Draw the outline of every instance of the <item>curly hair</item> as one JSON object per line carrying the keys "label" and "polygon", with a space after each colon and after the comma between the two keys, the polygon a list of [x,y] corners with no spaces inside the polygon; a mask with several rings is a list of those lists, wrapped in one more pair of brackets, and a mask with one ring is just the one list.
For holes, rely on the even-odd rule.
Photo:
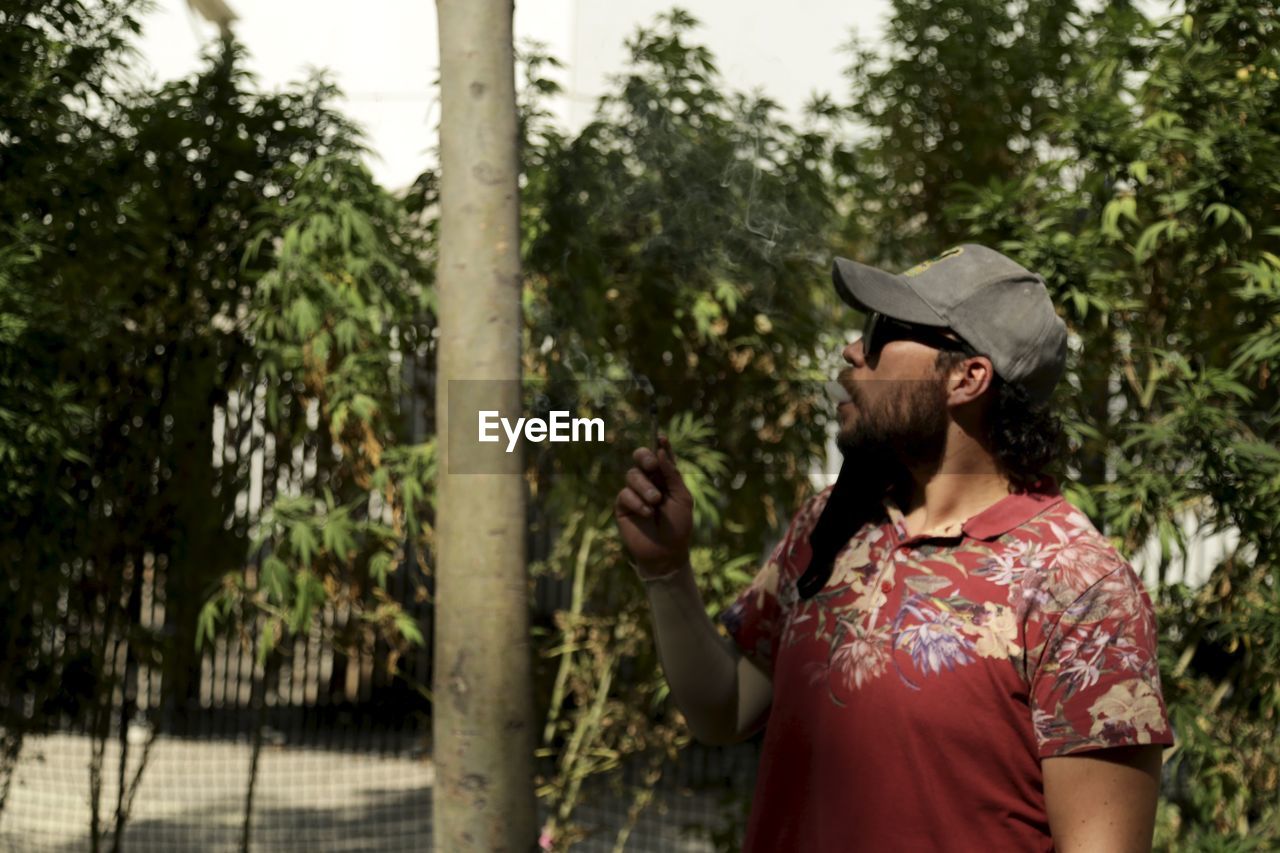
{"label": "curly hair", "polygon": [[[991,401],[986,413],[982,443],[993,455],[997,464],[1017,489],[1025,489],[1034,483],[1059,461],[1065,450],[1064,434],[1060,418],[1049,403],[1032,402],[1023,385],[994,376],[992,383]],[[960,352],[940,351],[935,362],[939,372],[945,372],[969,356]]]}

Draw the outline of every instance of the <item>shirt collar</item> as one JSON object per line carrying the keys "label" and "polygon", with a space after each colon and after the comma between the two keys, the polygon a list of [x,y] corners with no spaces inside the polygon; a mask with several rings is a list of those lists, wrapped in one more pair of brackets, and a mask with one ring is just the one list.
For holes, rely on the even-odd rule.
{"label": "shirt collar", "polygon": [[[1063,499],[1055,479],[1050,475],[1045,475],[1025,490],[1010,494],[968,519],[961,527],[962,534],[975,539],[994,539],[1026,523]],[[891,497],[886,496],[883,500],[890,522],[901,533],[904,529],[904,515]]]}

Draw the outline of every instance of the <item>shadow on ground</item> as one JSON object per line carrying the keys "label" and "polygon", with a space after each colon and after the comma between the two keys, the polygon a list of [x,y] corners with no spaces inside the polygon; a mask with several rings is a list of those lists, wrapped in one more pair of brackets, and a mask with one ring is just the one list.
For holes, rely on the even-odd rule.
{"label": "shadow on ground", "polygon": [[[431,843],[431,790],[417,792],[364,790],[360,793],[364,806],[340,809],[282,805],[260,806],[255,810],[250,849],[258,853],[392,853],[429,850]],[[214,853],[240,850],[240,825],[232,825],[229,817],[238,820],[241,813],[227,802],[188,810],[171,816],[133,821],[125,829],[124,852]],[[716,806],[706,793],[666,790],[642,813],[624,849],[657,853],[712,853],[711,828],[705,825],[709,811]],[[618,827],[624,819],[626,802],[594,796],[582,804],[575,817],[590,833],[572,849],[586,853],[613,851]],[[46,847],[31,839],[19,840],[0,836],[0,849],[36,853],[81,853],[91,848],[87,833],[74,840]]]}
{"label": "shadow on ground", "polygon": [[[418,851],[430,849],[432,765],[427,755],[347,752],[299,746],[279,746],[263,750],[256,783],[250,850],[298,853],[325,853]],[[179,853],[239,851],[251,750],[246,742],[160,738],[147,768],[121,845],[125,853]],[[77,853],[89,850],[88,739],[72,735],[53,735],[32,743],[23,755],[6,808],[0,819],[0,850],[20,853]],[[751,787],[716,778],[694,763],[684,769],[704,780],[686,785],[673,770],[630,831],[624,850],[661,853],[711,853],[716,849],[734,849],[732,839],[742,829]],[[612,852],[633,803],[634,791],[594,778],[586,783],[572,820],[588,833],[573,849],[583,853]],[[115,779],[112,773],[104,784],[103,802],[113,808]]]}
{"label": "shadow on ground", "polygon": [[[421,791],[360,791],[361,806],[345,808],[292,806],[284,804],[258,804],[254,811],[250,850],[310,853],[391,853],[395,851],[418,852],[430,848],[431,798],[429,789]],[[242,804],[231,809],[231,803],[219,803],[164,817],[130,821],[125,830],[123,851],[164,851],[168,853],[209,853],[240,850]],[[60,853],[81,853],[91,848],[87,833],[73,841],[46,848],[24,846],[16,849],[35,851],[43,849]],[[288,795],[278,791],[275,796]]]}

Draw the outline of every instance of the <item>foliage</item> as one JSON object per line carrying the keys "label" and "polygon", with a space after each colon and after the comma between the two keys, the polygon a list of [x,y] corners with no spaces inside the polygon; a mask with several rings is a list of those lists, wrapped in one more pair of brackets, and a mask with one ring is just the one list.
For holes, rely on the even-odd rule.
{"label": "foliage", "polygon": [[[928,256],[963,238],[993,243],[1045,275],[1072,331],[1068,375],[1058,396],[1073,450],[1057,471],[1072,498],[1130,555],[1149,540],[1160,544],[1157,587],[1166,695],[1180,743],[1169,757],[1158,841],[1162,848],[1259,849],[1273,844],[1277,830],[1276,635],[1280,625],[1273,526],[1280,515],[1280,461],[1273,366],[1280,349],[1277,236],[1276,17],[1274,10],[1229,3],[1195,3],[1167,21],[1150,21],[1127,3],[1086,14],[1064,4],[900,1],[881,52],[855,51],[851,103],[840,111],[820,100],[825,117],[849,116],[866,136],[850,144],[834,120],[811,149],[813,190],[832,202],[814,207],[814,235],[833,203],[845,223],[836,251],[890,267]],[[687,95],[666,81],[700,80],[695,70],[658,69],[652,82],[626,76],[595,124],[564,146],[551,131],[531,154],[530,267],[541,274],[548,235],[560,235],[548,260],[560,265],[551,316],[574,319],[546,332],[549,371],[599,372],[646,392],[647,370],[620,363],[632,338],[658,350],[666,325],[684,316],[662,290],[672,276],[634,280],[668,244],[676,265],[705,268],[720,250],[663,217],[660,243],[610,234],[607,223],[643,221],[668,198],[681,205],[717,195],[711,142],[683,148],[670,135],[705,95],[695,84]],[[647,626],[611,584],[617,561],[607,528],[590,538],[586,507],[608,505],[603,493],[570,517],[544,567],[585,574],[572,611],[557,618],[550,654],[560,660],[546,742],[551,755],[559,743],[552,729],[599,741],[605,750],[589,761],[578,743],[542,790],[567,815],[579,775],[610,768],[627,751],[651,750],[639,720],[622,712],[638,703],[600,704],[603,689],[630,696],[606,679]],[[698,577],[713,612],[746,581],[754,547],[700,517]],[[607,118],[624,129],[639,166],[614,153],[606,181],[592,181],[586,169],[551,171],[554,206],[543,207],[539,169],[562,149],[580,158]],[[1206,585],[1194,589],[1170,572],[1193,536],[1235,530],[1239,539]],[[700,488],[699,505],[735,506],[740,496],[700,470],[696,442],[682,462]],[[635,41],[668,58],[681,55],[677,12]],[[651,659],[637,654],[631,680],[657,702],[665,696]],[[684,370],[699,377],[718,341],[701,337],[695,306],[693,357]],[[618,402],[624,422],[643,425],[645,396],[637,392]],[[608,740],[609,708],[636,727],[630,741]],[[737,418],[716,418],[716,447],[732,446]],[[617,336],[593,359],[592,331],[613,321]],[[603,275],[596,259],[614,245],[626,248]],[[540,279],[534,276],[529,317],[537,331]],[[751,459],[745,446],[728,452],[729,471]],[[592,598],[600,612],[620,614],[616,621],[592,622]],[[628,637],[626,645],[601,633],[606,623]],[[662,734],[669,749],[684,742],[680,730]],[[715,223],[722,213],[701,209],[695,221]],[[675,411],[705,412],[696,397]],[[599,322],[614,301],[626,311]],[[647,196],[637,179],[661,188]],[[599,483],[603,465],[583,479]]]}
{"label": "foliage", "polygon": [[[1280,230],[1275,227],[1280,171],[1277,100],[1280,30],[1275,9],[1247,3],[1191,1],[1183,14],[1151,22],[1127,4],[1113,4],[1081,21],[1077,58],[1059,87],[1060,109],[1046,119],[1034,159],[1017,170],[947,187],[946,231],[990,241],[1045,275],[1073,333],[1072,356],[1059,398],[1074,444],[1065,468],[1072,496],[1127,554],[1153,539],[1161,548],[1156,573],[1165,693],[1179,742],[1168,755],[1159,845],[1172,849],[1250,849],[1273,846],[1280,837],[1280,738],[1277,731],[1280,658],[1274,639],[1280,629],[1280,561],[1272,532],[1280,512],[1279,398],[1272,377],[1277,349]],[[1191,537],[1233,529],[1239,539],[1202,588],[1193,589],[1171,570]]]}
{"label": "foliage", "polygon": [[[77,617],[109,598],[84,567],[88,551],[79,548],[91,526],[85,515],[74,511],[92,474],[92,450],[84,442],[96,417],[77,376],[63,360],[93,328],[76,327],[58,295],[65,243],[75,247],[70,188],[93,182],[117,139],[114,123],[120,109],[110,93],[119,71],[113,60],[137,27],[135,3],[120,3],[113,9],[83,9],[77,2],[43,4],[14,3],[0,13],[0,50],[6,58],[0,69],[0,319],[0,505],[0,561],[6,581],[0,604],[0,810],[4,807],[12,773],[27,734],[46,730],[64,714],[84,715],[102,694],[100,658],[92,647],[71,643],[54,655],[44,641],[55,623],[60,602]],[[79,598],[87,607],[76,613]],[[67,596],[68,588],[84,596]]]}
{"label": "foliage", "polygon": [[[522,105],[526,372],[531,409],[559,400],[582,416],[605,415],[612,455],[593,445],[529,445],[534,587],[568,583],[569,607],[536,618],[547,842],[563,849],[585,833],[575,814],[587,786],[636,761],[643,769],[629,815],[633,821],[688,735],[661,679],[642,592],[626,564],[608,508],[656,407],[696,499],[695,572],[711,613],[730,602],[797,503],[824,448],[826,406],[816,388],[839,367],[831,356],[849,318],[831,297],[827,273],[833,252],[896,268],[967,238],[997,245],[1045,276],[1072,332],[1068,374],[1058,396],[1073,450],[1058,472],[1074,500],[1128,553],[1156,541],[1163,682],[1180,743],[1169,756],[1157,841],[1161,849],[1268,849],[1278,841],[1280,558],[1273,532],[1280,510],[1275,364],[1280,352],[1280,115],[1280,40],[1275,9],[1238,0],[1189,0],[1169,20],[1149,21],[1128,2],[1092,11],[1042,0],[896,0],[882,48],[853,47],[847,99],[817,98],[796,127],[767,98],[728,91],[688,14],[674,10],[629,40],[630,63],[584,130],[566,135],[546,114],[555,62],[536,49],[525,57]],[[398,407],[411,366],[432,370],[430,265],[435,245],[437,175],[426,173],[402,204],[377,187],[361,165],[359,134],[331,105],[335,91],[320,79],[279,94],[258,94],[233,43],[211,52],[199,74],[146,93],[127,80],[122,62],[137,27],[137,4],[60,1],[0,11],[0,251],[0,552],[9,582],[0,602],[1,784],[24,734],[70,718],[105,740],[120,686],[144,664],[163,667],[166,702],[189,702],[195,647],[230,626],[270,666],[332,606],[350,607],[356,617],[329,644],[397,655],[424,638],[387,590],[395,571],[424,570],[433,514],[434,446]],[[1231,530],[1236,543],[1202,586],[1175,571],[1191,537]],[[141,577],[163,576],[167,626],[143,627]],[[274,473],[251,508],[252,446]],[[65,646],[42,642],[64,625],[58,607],[74,610]],[[129,811],[125,792],[115,806],[117,838]]]}
{"label": "foliage", "polygon": [[944,212],[964,184],[983,185],[990,179],[1015,180],[1034,166],[1044,145],[1052,142],[1051,119],[1063,109],[1062,88],[1070,72],[1085,58],[1078,48],[1081,26],[1078,3],[1058,0],[1017,0],[1001,3],[984,0],[893,0],[881,46],[870,47],[855,36],[848,46],[850,99],[844,110],[859,138],[838,148],[832,162],[848,200],[844,238],[851,256],[875,255],[890,268],[909,266],[932,254],[932,247],[953,245],[967,230]]}
{"label": "foliage", "polygon": [[372,651],[377,640],[389,643],[389,670],[410,644],[423,645],[421,630],[387,590],[388,576],[405,561],[405,541],[421,540],[428,491],[434,479],[434,443],[407,445],[396,417],[404,391],[401,341],[419,340],[426,330],[403,319],[423,316],[426,309],[418,259],[406,240],[409,230],[402,207],[373,183],[366,169],[347,155],[319,157],[298,169],[289,199],[268,206],[262,228],[247,245],[245,265],[269,254],[272,265],[255,283],[247,327],[257,364],[233,392],[261,397],[276,456],[290,458],[315,442],[327,456],[313,481],[277,495],[259,522],[252,547],[258,563],[223,574],[220,589],[201,609],[197,642],[211,642],[221,619],[233,615],[242,632],[256,628],[256,654],[264,662],[286,637],[306,636],[322,610],[341,606],[353,614],[341,633],[325,637],[339,649]]}
{"label": "foliage", "polygon": [[[963,238],[996,244],[1045,275],[1072,331],[1068,376],[1058,394],[1073,452],[1056,471],[1077,503],[1129,554],[1152,538],[1161,545],[1158,586],[1166,692],[1181,743],[1171,755],[1158,839],[1161,845],[1263,844],[1276,832],[1275,551],[1270,532],[1280,514],[1271,366],[1277,353],[1275,213],[1274,12],[1194,3],[1188,16],[1152,23],[1126,3],[1085,15],[1071,4],[899,1],[882,51],[855,50],[848,107],[821,98],[812,107],[823,132],[785,129],[715,85],[710,55],[685,41],[692,20],[676,11],[630,42],[634,67],[602,102],[597,121],[567,140],[527,108],[528,369],[548,396],[573,379],[601,377],[613,396],[584,381],[578,396],[608,409],[638,443],[652,396],[685,417],[668,423],[696,494],[699,530],[695,566],[711,612],[745,584],[765,536],[796,496],[774,497],[769,482],[801,484],[805,465],[770,460],[754,469],[771,422],[788,417],[745,388],[798,396],[787,380],[818,369],[818,347],[759,374],[734,375],[744,346],[768,354],[776,336],[797,342],[830,325],[821,274],[786,314],[768,311],[794,267],[727,291],[716,272],[737,257],[728,281],[778,261],[778,247],[760,238],[760,221],[798,226],[792,257],[827,261],[823,245],[890,267],[930,255]],[[605,460],[575,459],[571,451],[534,457],[536,507],[553,545],[538,569],[574,578],[572,606],[544,628],[543,654],[556,661],[543,754],[559,758],[540,791],[555,809],[549,831],[559,845],[577,838],[571,819],[582,778],[614,768],[629,754],[672,752],[687,741],[672,719],[636,595],[617,588],[622,556],[605,513],[619,474]],[[1235,549],[1199,591],[1164,576],[1190,536],[1230,528],[1241,534]],[[716,379],[732,377],[739,408],[717,406]],[[752,165],[746,192],[731,192],[744,160]],[[817,408],[806,408],[794,422],[818,425]],[[843,118],[865,134],[848,143]],[[832,240],[832,214],[843,217],[843,232]],[[693,375],[701,390],[680,393]]]}
{"label": "foliage", "polygon": [[832,306],[825,246],[833,221],[824,168],[829,145],[822,115],[813,114],[801,130],[782,122],[772,101],[727,91],[707,49],[688,40],[696,21],[676,10],[629,39],[630,64],[600,103],[595,120],[572,138],[559,133],[538,110],[538,97],[554,88],[542,73],[549,61],[537,52],[527,60],[525,105],[526,368],[531,394],[569,402],[580,416],[604,414],[612,453],[600,455],[592,445],[560,445],[531,455],[535,522],[550,544],[534,574],[573,579],[573,604],[539,629],[538,652],[548,663],[539,697],[548,713],[541,754],[553,762],[539,789],[553,811],[547,834],[562,846],[576,838],[572,817],[584,780],[631,759],[645,764],[649,787],[688,736],[667,696],[649,632],[647,606],[620,549],[609,508],[636,446],[650,443],[650,404],[676,449],[695,500],[698,550],[695,560],[712,612],[725,606],[801,493],[811,461],[824,451],[826,416],[818,380],[828,378]]}
{"label": "foliage", "polygon": [[[774,103],[724,91],[707,50],[685,41],[695,21],[676,11],[629,42],[632,66],[601,103],[599,117],[571,140],[550,132],[527,153],[527,335],[531,376],[550,397],[591,397],[595,383],[605,383],[614,423],[646,424],[648,404],[655,400],[661,413],[693,413],[705,423],[699,436],[734,460],[736,479],[725,470],[713,473],[711,484],[724,493],[705,506],[705,522],[724,527],[725,543],[752,551],[760,547],[760,530],[774,527],[796,498],[797,474],[824,445],[825,410],[811,382],[828,378],[827,366],[817,363],[831,337],[817,337],[833,313],[824,245],[832,222],[824,174],[819,166],[826,143],[818,117],[802,132],[779,121]],[[575,476],[562,481],[578,489],[592,454],[584,450],[582,459],[564,456],[558,468]],[[647,438],[648,431],[636,429],[627,439]]]}
{"label": "foliage", "polygon": [[[128,0],[99,4],[59,0],[43,4],[11,4],[0,12],[5,64],[0,70],[0,230],[5,248],[0,254],[0,551],[8,583],[0,603],[2,792],[25,735],[64,725],[87,729],[95,743],[90,767],[91,847],[119,843],[147,753],[114,804],[114,828],[104,822],[105,746],[113,731],[142,715],[137,684],[144,667],[162,672],[164,719],[181,718],[198,700],[197,616],[211,591],[257,588],[257,560],[269,560],[271,591],[235,613],[272,640],[304,624],[319,608],[358,602],[348,644],[387,643],[392,655],[421,638],[417,627],[383,591],[404,544],[420,543],[430,517],[431,445],[409,445],[398,407],[403,353],[419,356],[428,341],[421,285],[428,280],[408,246],[415,233],[399,204],[376,186],[362,165],[358,131],[329,106],[336,91],[320,78],[276,94],[257,93],[235,43],[217,45],[194,77],[144,91],[126,72],[140,6]],[[143,596],[164,603],[163,625],[144,617]],[[246,500],[257,481],[268,512],[265,518]],[[255,482],[255,446],[266,475]],[[131,760],[123,736],[120,768]]]}

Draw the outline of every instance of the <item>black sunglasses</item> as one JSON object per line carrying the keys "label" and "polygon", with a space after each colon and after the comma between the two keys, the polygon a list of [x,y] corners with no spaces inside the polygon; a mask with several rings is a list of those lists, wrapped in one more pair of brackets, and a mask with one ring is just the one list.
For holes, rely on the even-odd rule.
{"label": "black sunglasses", "polygon": [[943,329],[906,323],[869,310],[864,326],[862,339],[865,359],[874,359],[885,344],[891,341],[903,339],[912,340],[937,349],[964,353],[971,356],[978,353],[966,342],[948,337]]}

